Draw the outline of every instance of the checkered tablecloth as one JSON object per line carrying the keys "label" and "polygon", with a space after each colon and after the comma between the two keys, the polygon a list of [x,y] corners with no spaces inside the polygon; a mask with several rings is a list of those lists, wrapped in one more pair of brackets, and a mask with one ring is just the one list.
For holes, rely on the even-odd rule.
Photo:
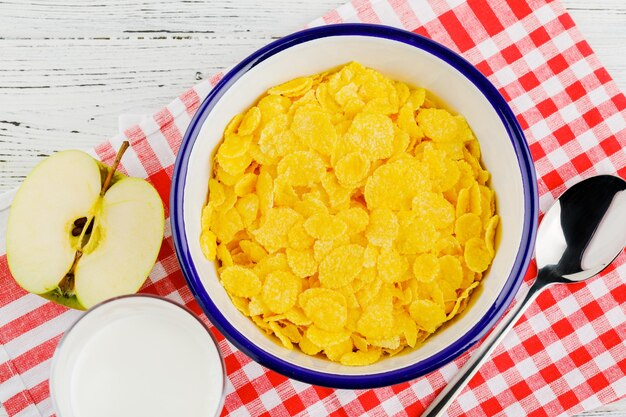
{"label": "checkered tablecloth", "polygon": [[[400,27],[428,37],[458,51],[492,81],[512,107],[525,132],[539,175],[540,209],[544,210],[569,186],[586,177],[604,173],[626,177],[626,101],[558,1],[532,0],[381,0],[367,1],[355,0],[312,22],[312,26],[344,22],[371,22]],[[606,272],[585,284],[555,287],[542,294],[449,410],[450,416],[469,415],[551,416],[576,414],[626,396],[626,253],[622,253]],[[465,361],[467,355],[421,379],[380,389],[358,391],[328,389],[297,382],[261,367],[236,349],[215,330],[228,372],[224,415],[245,416],[329,415],[417,416]],[[81,314],[24,292],[12,280],[3,254],[0,258],[0,399],[10,416],[53,416],[48,387],[50,359],[63,331]],[[204,97],[223,74],[218,74],[186,92],[144,122],[94,149],[93,154],[110,163],[121,141],[128,138],[133,146],[124,155],[123,168],[129,175],[148,178],[167,204],[174,160],[188,123]],[[168,227],[158,261],[142,291],[161,295],[185,304],[205,319],[184,281],[175,256],[170,231]],[[0,196],[0,232],[6,227],[6,214],[12,195]],[[527,279],[536,273],[532,266]]]}

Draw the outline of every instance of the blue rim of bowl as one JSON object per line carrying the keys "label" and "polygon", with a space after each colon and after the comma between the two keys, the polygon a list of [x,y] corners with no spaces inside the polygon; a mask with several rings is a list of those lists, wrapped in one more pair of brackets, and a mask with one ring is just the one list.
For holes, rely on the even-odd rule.
{"label": "blue rim of bowl", "polygon": [[[254,360],[266,367],[291,378],[315,385],[338,388],[361,389],[392,385],[426,375],[455,359],[479,341],[505,312],[519,289],[532,256],[538,220],[538,195],[534,165],[522,130],[514,114],[500,93],[473,65],[451,50],[431,40],[410,32],[386,26],[366,24],[338,24],[307,29],[282,38],[256,51],[230,70],[217,84],[199,106],[185,134],[175,163],[170,200],[172,233],[177,256],[187,283],[198,302],[211,321],[229,341]],[[185,230],[183,207],[185,186],[188,164],[192,149],[205,119],[225,92],[242,76],[264,60],[286,49],[305,42],[333,36],[362,36],[386,39],[413,46],[439,58],[457,70],[478,88],[494,108],[503,123],[518,159],[524,190],[524,221],[521,243],[512,268],[503,288],[493,304],[476,325],[448,346],[430,357],[400,369],[368,375],[339,375],[316,371],[295,365],[265,351],[250,341],[230,323],[210,298],[200,279],[191,256]]]}

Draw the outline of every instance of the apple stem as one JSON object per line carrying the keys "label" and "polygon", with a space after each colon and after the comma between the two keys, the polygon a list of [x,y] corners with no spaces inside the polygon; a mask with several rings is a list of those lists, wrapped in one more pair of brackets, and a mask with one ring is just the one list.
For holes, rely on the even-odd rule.
{"label": "apple stem", "polygon": [[121,145],[118,151],[114,162],[110,169],[104,182],[101,189],[100,196],[104,196],[109,187],[114,174],[119,164],[124,153],[129,147],[129,141],[124,141]]}
{"label": "apple stem", "polygon": [[79,261],[83,254],[84,253],[80,250],[77,250],[74,261],[68,273],[68,275],[74,275],[76,267]]}
{"label": "apple stem", "polygon": [[59,288],[63,296],[69,296],[73,294],[74,290],[74,286],[75,284],[74,279],[75,269],[80,258],[82,257],[83,253],[81,250],[76,250],[75,257],[73,263],[70,269],[66,274],[59,284]]}
{"label": "apple stem", "polygon": [[[82,236],[80,248],[76,251],[74,260],[69,271],[66,274],[60,282],[58,287],[64,297],[73,295],[75,283],[74,278],[75,270],[78,263],[83,254],[82,249],[90,238],[85,239],[85,235],[90,227],[93,227],[94,220],[92,217],[88,225],[87,222],[88,218],[82,218],[75,221],[75,225],[78,226],[76,223],[80,221]],[[111,184],[112,179],[124,153],[129,148],[129,141],[123,141],[118,151],[114,162],[108,171],[107,176],[101,188],[100,197],[104,196]]]}

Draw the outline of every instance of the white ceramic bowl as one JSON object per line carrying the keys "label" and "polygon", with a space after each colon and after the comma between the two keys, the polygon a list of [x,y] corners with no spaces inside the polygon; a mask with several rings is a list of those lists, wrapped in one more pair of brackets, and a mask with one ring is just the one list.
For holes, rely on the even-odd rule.
{"label": "white ceramic bowl", "polygon": [[[438,368],[462,354],[481,338],[505,311],[518,289],[531,257],[537,222],[537,191],[533,164],[522,132],[511,110],[493,85],[470,64],[455,53],[432,41],[412,33],[383,26],[346,24],[309,29],[289,36],[260,49],[231,70],[204,100],[191,123],[179,152],[174,172],[171,196],[171,222],[178,258],[189,286],[209,318],[230,341],[255,360],[276,371],[293,378],[318,385],[345,388],[365,388],[388,385],[415,378]],[[218,279],[214,264],[203,257],[199,244],[201,210],[205,202],[213,152],[219,143],[226,125],[233,116],[247,109],[270,87],[299,76],[321,72],[355,60],[381,72],[388,77],[430,90],[454,110],[465,117],[481,144],[484,164],[492,174],[492,184],[497,196],[497,209],[501,219],[501,233],[496,255],[490,270],[473,296],[470,309],[440,330],[418,349],[362,367],[350,367],[306,355],[297,350],[289,351],[266,336],[253,322],[234,307]]]}

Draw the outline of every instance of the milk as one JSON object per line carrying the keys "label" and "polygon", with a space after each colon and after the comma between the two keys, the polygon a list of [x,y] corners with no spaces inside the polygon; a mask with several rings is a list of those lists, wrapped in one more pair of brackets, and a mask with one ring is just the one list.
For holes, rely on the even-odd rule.
{"label": "milk", "polygon": [[204,326],[190,313],[179,306],[159,298],[140,296],[118,298],[87,312],[66,335],[60,344],[53,361],[50,385],[58,417],[208,417],[218,415],[221,410],[224,386],[223,364],[214,341]]}

